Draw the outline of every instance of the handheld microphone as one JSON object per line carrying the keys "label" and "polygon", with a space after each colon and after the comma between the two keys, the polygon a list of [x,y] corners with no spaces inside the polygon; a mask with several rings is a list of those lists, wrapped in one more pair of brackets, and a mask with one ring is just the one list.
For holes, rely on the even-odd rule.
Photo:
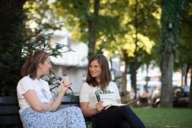
{"label": "handheld microphone", "polygon": [[[62,76],[60,75],[59,75],[55,78],[61,81],[62,80]],[[71,87],[69,86],[68,85],[68,89],[70,89],[72,91]],[[72,84],[68,84],[70,85]]]}
{"label": "handheld microphone", "polygon": [[100,102],[101,101],[100,97],[100,93],[98,89],[96,92],[95,90],[95,94],[98,102]]}
{"label": "handheld microphone", "polygon": [[[94,92],[96,93],[95,94],[98,102],[100,102],[101,101],[100,96],[100,91],[98,90]],[[100,111],[103,112],[105,110],[103,109]]]}
{"label": "handheld microphone", "polygon": [[[55,78],[61,81],[63,78],[64,77],[60,74],[55,77]],[[72,104],[73,98],[73,91],[69,85],[68,88],[69,89],[70,89],[72,93],[71,102]],[[68,84],[71,85],[73,83]],[[70,105],[71,107],[71,104]]]}

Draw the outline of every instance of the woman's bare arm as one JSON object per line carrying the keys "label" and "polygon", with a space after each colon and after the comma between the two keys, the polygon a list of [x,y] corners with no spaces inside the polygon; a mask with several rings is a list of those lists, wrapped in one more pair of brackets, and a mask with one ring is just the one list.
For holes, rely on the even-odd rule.
{"label": "woman's bare arm", "polygon": [[88,102],[81,102],[80,105],[82,112],[84,116],[91,116],[96,114],[100,112],[103,108],[102,102],[98,102],[96,105],[96,106],[97,107],[92,109],[88,108]]}
{"label": "woman's bare arm", "polygon": [[51,104],[48,104],[40,102],[40,101],[37,96],[34,90],[28,90],[24,95],[24,96],[29,104],[30,104],[33,109],[39,112],[55,111],[56,111],[60,104],[62,100],[64,93],[63,94],[61,93],[60,92],[56,100],[54,102],[53,99],[49,99],[51,100],[50,103]]}

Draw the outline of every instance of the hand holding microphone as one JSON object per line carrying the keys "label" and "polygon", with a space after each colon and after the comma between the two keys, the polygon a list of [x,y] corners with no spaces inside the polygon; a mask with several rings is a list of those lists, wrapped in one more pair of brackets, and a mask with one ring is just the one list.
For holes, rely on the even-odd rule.
{"label": "hand holding microphone", "polygon": [[96,105],[96,107],[99,112],[102,111],[103,111],[103,106],[102,102],[100,98],[100,93],[98,89],[96,92],[95,90],[95,94],[98,102]]}
{"label": "hand holding microphone", "polygon": [[[61,88],[60,87],[60,92],[62,92],[63,93],[64,91],[64,95],[68,88],[69,89],[70,89],[72,93],[71,101],[72,103],[73,97],[73,91],[70,86],[72,83],[69,84],[67,80],[65,79],[67,78],[62,78],[64,77],[60,74],[61,75],[57,75],[55,78],[59,80],[60,80]],[[71,104],[70,105],[71,107]]]}
{"label": "hand holding microphone", "polygon": [[59,75],[55,78],[61,81],[61,85],[64,87],[66,87],[72,91],[71,87],[69,86],[72,84],[67,83],[69,82],[64,79],[66,78],[63,79],[61,75]]}

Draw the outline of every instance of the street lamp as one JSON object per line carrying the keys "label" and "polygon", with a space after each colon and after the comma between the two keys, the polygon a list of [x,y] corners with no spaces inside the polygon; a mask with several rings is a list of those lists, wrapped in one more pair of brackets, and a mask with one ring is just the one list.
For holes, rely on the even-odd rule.
{"label": "street lamp", "polygon": [[173,27],[172,20],[169,20],[168,25],[169,26],[167,26],[169,31],[172,31]]}

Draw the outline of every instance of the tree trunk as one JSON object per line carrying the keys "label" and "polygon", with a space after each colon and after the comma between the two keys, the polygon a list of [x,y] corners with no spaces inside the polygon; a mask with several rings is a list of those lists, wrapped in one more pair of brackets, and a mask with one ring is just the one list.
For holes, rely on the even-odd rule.
{"label": "tree trunk", "polygon": [[94,5],[94,11],[93,15],[94,15],[92,19],[88,21],[89,27],[89,40],[88,47],[89,49],[88,54],[88,58],[89,58],[94,55],[95,50],[96,36],[96,29],[98,17],[99,14],[100,0],[95,0]]}
{"label": "tree trunk", "polygon": [[174,43],[173,36],[173,34],[170,30],[169,34],[169,38],[166,43],[164,48],[163,57],[162,78],[162,82],[161,97],[161,101],[160,106],[163,107],[169,108],[173,106],[172,101],[173,103],[173,91],[172,93],[173,89],[172,80],[174,57],[174,55],[172,51],[172,45],[170,45]]}
{"label": "tree trunk", "polygon": [[[191,110],[192,108],[192,72],[191,70],[191,76],[190,87],[189,100],[189,104],[188,106]],[[191,69],[192,71],[192,67],[191,65]]]}
{"label": "tree trunk", "polygon": [[182,87],[183,86],[187,85],[187,76],[188,68],[187,64],[184,64],[184,65],[182,69],[181,82]]}
{"label": "tree trunk", "polygon": [[133,74],[134,75],[133,78],[133,85],[135,89],[135,98],[134,99],[138,98],[137,97],[137,73],[138,65],[137,56],[135,53],[136,57],[135,55],[134,65],[134,69]]}
{"label": "tree trunk", "polygon": [[180,21],[180,15],[181,15],[184,2],[185,1],[176,0],[172,0],[166,1],[168,0],[162,0],[161,3],[162,9],[161,26],[162,24],[161,33],[161,38],[162,54],[162,76],[161,81],[162,79],[161,96],[161,100],[160,107],[168,107],[166,108],[172,107],[173,98],[172,87],[172,78],[173,68],[174,58],[174,54],[176,51],[177,36],[179,31]]}
{"label": "tree trunk", "polygon": [[173,66],[173,53],[169,50],[171,50],[171,46],[168,42],[166,45],[167,46],[167,50],[166,48],[163,55],[163,59],[162,76],[162,80],[161,97],[161,101],[160,106],[163,107],[169,108],[172,107],[173,98],[172,87],[172,74],[173,68],[172,70]]}
{"label": "tree trunk", "polygon": [[149,64],[147,64],[146,67],[146,75],[145,80],[146,82],[145,89],[147,92],[148,94],[148,83],[150,79],[149,75],[148,77],[149,68]]}
{"label": "tree trunk", "polygon": [[[127,80],[128,66],[128,60],[125,60],[125,68],[123,74],[123,80],[122,87],[122,91],[125,92],[127,91]],[[127,57],[126,56],[126,58],[127,58]]]}
{"label": "tree trunk", "polygon": [[135,33],[135,42],[134,40],[135,45],[134,58],[134,69],[133,76],[134,74],[133,79],[133,86],[135,86],[135,100],[137,97],[137,76],[138,62],[138,57],[137,59],[138,55],[138,52],[137,54],[138,51],[137,52],[138,49],[138,11],[137,13],[138,5],[138,0],[136,0],[135,7],[134,11],[135,9],[135,26],[134,24],[136,32]]}

